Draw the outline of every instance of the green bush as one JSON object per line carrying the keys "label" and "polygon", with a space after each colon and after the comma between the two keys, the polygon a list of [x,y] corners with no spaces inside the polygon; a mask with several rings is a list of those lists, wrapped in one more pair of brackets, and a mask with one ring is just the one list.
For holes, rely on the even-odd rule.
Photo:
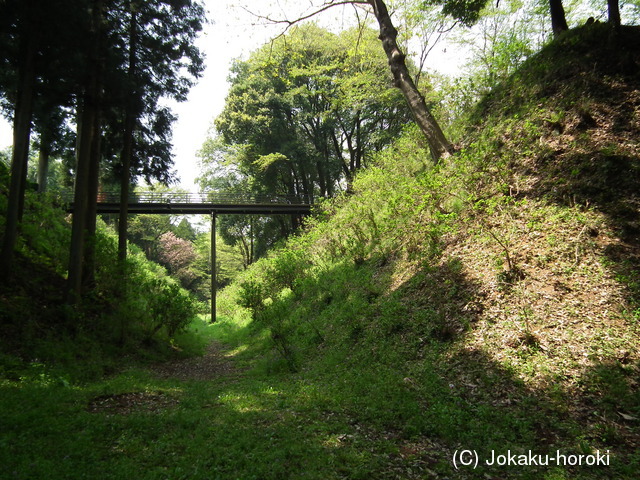
{"label": "green bush", "polygon": [[186,328],[196,315],[197,311],[197,307],[190,297],[187,292],[176,284],[167,281],[163,279],[154,279],[150,284],[150,298],[149,303],[152,329],[150,337],[161,329],[165,329],[169,338],[173,338],[176,333]]}
{"label": "green bush", "polygon": [[266,289],[263,283],[257,279],[247,279],[240,282],[239,298],[238,305],[251,311],[254,319],[256,319],[259,314],[264,308],[264,301],[266,297]]}
{"label": "green bush", "polygon": [[[101,223],[96,242],[96,252],[98,268],[96,273],[99,295],[104,298],[119,299],[116,307],[112,315],[118,328],[120,341],[133,340],[140,334],[144,340],[149,341],[160,333],[164,334],[167,339],[172,339],[176,334],[185,329],[198,313],[198,303],[168,275],[165,268],[147,259],[143,253],[135,249],[128,254],[125,273],[113,259],[117,258],[117,236],[105,225]],[[122,278],[124,272],[126,280]]]}

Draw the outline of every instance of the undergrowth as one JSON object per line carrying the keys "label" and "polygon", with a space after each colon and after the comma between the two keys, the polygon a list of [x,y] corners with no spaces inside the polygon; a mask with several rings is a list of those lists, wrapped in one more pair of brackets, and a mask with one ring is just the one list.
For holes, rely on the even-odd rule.
{"label": "undergrowth", "polygon": [[[175,338],[197,314],[197,303],[167,273],[164,268],[147,260],[142,252],[133,247],[128,257],[126,267],[127,282],[124,281],[117,260],[117,236],[104,222],[99,221],[95,244],[96,258],[95,287],[77,305],[68,305],[65,299],[70,230],[70,220],[55,195],[42,195],[27,191],[24,217],[21,226],[10,283],[4,282],[0,295],[0,377],[14,379],[43,375],[45,370],[56,370],[67,382],[94,379],[122,368],[123,359],[133,361],[156,359],[176,354]],[[9,172],[3,166],[0,175],[1,190],[6,193]],[[6,210],[6,195],[0,195],[0,211]]]}

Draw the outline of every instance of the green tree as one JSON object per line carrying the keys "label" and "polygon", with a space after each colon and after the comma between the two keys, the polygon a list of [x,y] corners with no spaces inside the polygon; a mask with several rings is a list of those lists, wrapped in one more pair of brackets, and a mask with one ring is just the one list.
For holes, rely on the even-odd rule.
{"label": "green tree", "polygon": [[[259,217],[252,215],[220,215],[217,224],[221,237],[225,243],[237,249],[241,257],[245,269],[256,259],[265,254],[268,249],[290,232],[291,228],[290,220],[282,216],[268,217]],[[205,162],[206,169],[198,180],[203,191],[208,191],[217,196],[221,192],[233,196],[243,196],[261,191],[252,178],[242,173],[234,162],[234,152],[243,148],[224,148],[225,156],[218,158],[219,162]],[[221,150],[213,150],[219,154]],[[220,142],[211,141],[216,144]]]}
{"label": "green tree", "polygon": [[[37,96],[56,97],[61,103],[60,92],[69,90],[74,83],[73,79],[78,70],[74,63],[77,42],[87,31],[81,21],[83,0],[61,0],[57,3],[34,0],[4,0],[0,5],[0,97],[4,114],[13,119],[14,136],[11,169],[11,179],[2,249],[0,256],[0,268],[10,273],[14,248],[23,211],[28,165],[30,139],[35,109],[41,111],[46,102],[37,103]],[[71,49],[71,44],[75,39],[76,45]],[[64,56],[65,48],[69,54]],[[41,119],[48,117],[42,114]],[[52,85],[56,88],[46,88]]]}
{"label": "green tree", "polygon": [[[379,51],[374,32],[368,29],[349,31],[335,35],[312,24],[293,29],[290,34],[255,52],[248,61],[236,64],[232,74],[230,92],[223,111],[214,124],[226,144],[246,147],[233,153],[241,170],[269,191],[276,193],[329,196],[343,179],[350,180],[357,169],[363,167],[372,153],[388,144],[399,132],[410,116],[388,73],[386,58]],[[206,150],[219,146],[208,143],[203,150],[206,160],[216,154]]]}
{"label": "green tree", "polygon": [[[170,132],[173,116],[160,104],[163,97],[184,100],[189,89],[203,68],[202,56],[193,42],[202,27],[205,11],[196,0],[62,0],[55,2],[36,0],[5,0],[0,3],[0,91],[3,109],[14,121],[14,156],[6,226],[0,262],[8,272],[20,221],[26,182],[31,127],[34,123],[39,136],[40,154],[39,180],[43,188],[50,156],[59,148],[71,112],[75,110],[75,188],[69,278],[70,299],[77,299],[91,284],[94,270],[93,237],[95,233],[96,201],[101,169],[113,161],[115,151],[120,149],[122,160],[135,158],[139,161],[119,170],[167,181],[171,180]],[[123,178],[124,196],[131,181]]]}
{"label": "green tree", "polygon": [[[203,8],[191,0],[158,0],[136,3],[126,0],[122,3],[115,0],[106,5],[110,14],[108,23],[103,19],[102,0],[94,0],[94,47],[89,54],[87,64],[91,66],[83,105],[78,146],[78,164],[74,205],[76,211],[74,216],[69,273],[70,290],[76,298],[82,294],[83,285],[91,282],[79,280],[79,272],[85,271],[84,279],[90,279],[93,266],[90,242],[85,242],[85,231],[90,238],[95,229],[95,203],[101,151],[101,117],[106,111],[98,95],[92,95],[92,91],[101,92],[101,86],[116,88],[125,79],[124,98],[116,106],[125,112],[123,135],[130,143],[136,121],[141,113],[152,119],[147,129],[141,128],[142,132],[150,132],[160,140],[146,147],[151,149],[160,148],[159,154],[146,157],[157,172],[167,171],[171,117],[165,109],[157,108],[160,98],[165,97],[184,100],[193,80],[202,71],[202,60],[199,50],[193,46],[194,38],[202,28]],[[113,67],[107,72],[100,70],[102,63],[97,60],[108,53],[112,53],[105,65]],[[135,150],[132,142],[126,149],[123,145],[123,158],[125,164]],[[108,37],[116,48],[104,50],[104,42]],[[122,180],[123,191],[127,191],[129,183],[126,178]],[[152,109],[139,112],[138,107],[141,103]],[[129,174],[129,169],[122,168],[123,175]],[[122,201],[124,212],[128,195]],[[124,256],[122,250],[123,238],[120,249],[120,258]],[[121,222],[126,226],[126,214]]]}
{"label": "green tree", "polygon": [[379,37],[386,55],[395,86],[399,88],[403,95],[416,123],[419,127],[427,140],[434,162],[438,161],[441,157],[450,155],[454,150],[452,145],[445,136],[439,124],[433,116],[427,104],[424,96],[417,87],[406,61],[406,55],[401,48],[398,39],[399,34],[392,21],[386,3],[381,0],[328,0],[318,7],[316,11],[293,20],[286,19],[282,20],[274,20],[266,17],[269,21],[286,24],[290,26],[310,18],[319,13],[338,5],[350,4],[370,7],[379,25]]}
{"label": "green tree", "polygon": [[[465,26],[471,26],[477,23],[481,17],[485,8],[489,4],[489,0],[425,0],[424,5],[440,5],[442,8],[442,13],[455,19]],[[555,37],[568,29],[568,25],[562,0],[549,0],[549,8],[552,30]],[[496,8],[500,5],[498,1]]]}
{"label": "green tree", "polygon": [[[349,185],[356,171],[365,166],[373,154],[391,143],[411,117],[410,113],[399,91],[393,87],[393,81],[374,31],[366,28],[333,34],[312,24],[294,28],[289,34],[254,52],[247,61],[237,62],[232,71],[230,91],[223,111],[215,122],[216,132],[205,143],[200,153],[203,169],[200,181],[202,190],[241,194],[297,195],[312,199],[318,196],[327,197]],[[278,217],[257,220],[242,216],[221,220],[221,233],[228,241],[241,248],[246,264],[250,263],[280,238],[289,234],[301,221],[297,218]]]}
{"label": "green tree", "polygon": [[530,6],[518,1],[502,1],[499,7],[488,6],[482,13],[473,29],[460,32],[458,43],[460,47],[471,54],[464,69],[466,104],[472,105],[499,83],[507,78],[531,55],[538,50],[545,39],[544,32],[540,30],[541,25],[537,20],[539,16],[537,12],[531,10]]}
{"label": "green tree", "polygon": [[167,215],[151,215],[142,214],[138,215],[132,215],[128,232],[128,240],[142,249],[148,259],[155,261],[159,261],[158,248],[158,243],[161,236],[166,233],[172,230],[171,218]]}
{"label": "green tree", "polygon": [[174,118],[166,108],[158,108],[160,98],[167,97],[180,101],[186,100],[187,93],[194,81],[203,72],[203,57],[194,44],[195,37],[202,29],[204,10],[200,4],[191,0],[156,0],[150,1],[124,0],[119,17],[124,25],[122,37],[126,39],[126,59],[124,85],[125,96],[123,100],[122,145],[120,160],[121,209],[119,223],[119,256],[122,262],[126,256],[127,206],[132,175],[142,174],[148,179],[155,177],[166,183],[172,179],[166,174],[173,162],[171,158],[170,129]]}
{"label": "green tree", "polygon": [[[196,275],[197,280],[192,287],[192,290],[201,301],[209,302],[211,295],[211,236],[210,232],[203,232],[198,234],[194,244],[196,255],[192,268]],[[217,276],[217,284],[218,288],[223,288],[231,283],[236,276],[243,270],[243,261],[240,252],[237,248],[227,244],[219,234],[217,234],[216,243],[217,250],[216,254],[217,262],[216,268]]]}
{"label": "green tree", "polygon": [[195,230],[187,218],[183,218],[173,229],[173,233],[178,237],[188,241],[193,242],[196,240],[197,234]]}
{"label": "green tree", "polygon": [[76,156],[77,162],[74,195],[74,210],[70,248],[68,279],[68,301],[73,302],[78,301],[85,288],[93,282],[94,255],[92,239],[95,235],[95,225],[100,153],[101,129],[100,103],[102,99],[102,86],[104,70],[105,41],[104,0],[91,0],[87,22],[89,26],[89,31],[84,61],[86,68],[80,111],[77,122],[78,134]]}

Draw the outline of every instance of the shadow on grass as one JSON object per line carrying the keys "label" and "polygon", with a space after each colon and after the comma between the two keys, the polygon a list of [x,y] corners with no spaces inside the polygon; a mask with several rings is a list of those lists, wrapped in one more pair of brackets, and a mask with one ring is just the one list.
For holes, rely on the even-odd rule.
{"label": "shadow on grass", "polygon": [[[529,389],[514,373],[481,351],[456,348],[478,315],[468,310],[472,284],[465,284],[456,265],[418,275],[399,291],[396,298],[377,297],[369,306],[363,301],[360,334],[354,336],[350,330],[326,335],[325,344],[317,344],[315,356],[308,350],[299,352],[305,362],[300,373],[290,374],[285,369],[257,372],[233,382],[160,380],[142,372],[130,372],[96,384],[71,388],[48,382],[3,383],[0,387],[0,456],[3,478],[100,478],[183,479],[240,478],[274,479],[501,478],[633,478],[639,462],[631,435],[625,436],[605,418],[608,410],[620,408],[620,397],[631,403],[622,408],[633,407],[624,372],[614,365],[599,365],[585,372],[584,380],[593,387],[593,397],[572,398],[571,392],[552,386],[538,390]],[[598,448],[612,451],[611,466],[591,467],[481,466],[454,471],[451,461],[455,449],[476,450],[482,462],[491,460],[492,450],[498,454],[533,452],[537,454],[589,454]],[[148,398],[162,398],[165,406],[150,409],[143,405],[125,412],[91,411],[88,407],[107,394],[120,395],[130,392],[146,392]],[[438,297],[442,303],[459,305],[443,316],[453,322],[453,336],[441,337],[441,325],[427,315],[415,322],[407,321]],[[229,338],[240,338],[259,327],[247,325],[234,330],[220,325]],[[370,285],[357,285],[347,294],[356,298],[372,295]],[[337,293],[343,289],[329,286],[332,271],[318,278],[323,286]],[[369,329],[380,330],[383,339],[373,343]],[[319,296],[330,316],[336,317],[325,297]],[[345,269],[342,279],[353,279]],[[399,313],[403,321],[390,321]],[[341,347],[326,342],[346,342]]]}
{"label": "shadow on grass", "polygon": [[[262,356],[252,378],[268,388],[259,393],[258,407],[245,407],[247,414],[275,418],[284,423],[283,431],[306,429],[322,433],[320,443],[332,442],[359,460],[339,471],[335,465],[321,471],[329,478],[341,472],[348,478],[359,478],[357,472],[365,472],[365,478],[480,478],[615,478],[633,478],[640,459],[636,450],[638,430],[634,420],[639,403],[632,379],[633,369],[615,364],[597,364],[584,370],[575,389],[549,377],[539,388],[530,388],[505,361],[496,360],[487,352],[465,346],[465,339],[480,318],[482,301],[478,298],[479,286],[465,275],[457,259],[418,272],[391,293],[392,280],[384,276],[384,258],[362,263],[344,262],[311,276],[291,292],[270,304],[264,323],[247,324],[231,332],[231,336],[255,339],[244,351],[248,358]],[[453,471],[452,458],[455,449],[476,450],[481,458],[490,461],[492,453],[543,454],[590,455],[610,450],[609,466],[560,465],[516,467],[480,465],[477,470]],[[276,320],[289,341],[300,372],[291,374],[275,349],[268,354],[272,340],[266,332]],[[322,461],[331,466],[336,454],[307,449],[311,455],[330,455]],[[335,422],[343,428],[332,441],[326,429]],[[532,368],[537,347],[533,342],[520,354],[531,355]],[[270,431],[269,420],[259,426]]]}

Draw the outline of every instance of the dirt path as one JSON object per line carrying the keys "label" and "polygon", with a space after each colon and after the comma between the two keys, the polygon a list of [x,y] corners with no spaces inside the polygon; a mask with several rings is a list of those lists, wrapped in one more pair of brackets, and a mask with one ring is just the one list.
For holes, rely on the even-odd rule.
{"label": "dirt path", "polygon": [[[199,381],[206,381],[223,379],[228,380],[237,378],[241,371],[234,363],[230,356],[224,353],[221,345],[215,341],[207,346],[204,356],[163,362],[154,365],[149,368],[151,372],[159,378],[186,381],[194,380]],[[135,412],[157,412],[172,408],[180,403],[180,399],[174,395],[164,392],[157,392],[141,391],[102,395],[93,398],[88,404],[87,409],[90,413],[103,413],[109,415],[125,415]]]}
{"label": "dirt path", "polygon": [[185,381],[192,380],[214,380],[223,377],[235,377],[240,371],[234,364],[230,356],[224,353],[221,345],[216,342],[212,342],[207,346],[205,354],[203,356],[165,362],[152,366],[151,371],[160,378],[171,378]]}

